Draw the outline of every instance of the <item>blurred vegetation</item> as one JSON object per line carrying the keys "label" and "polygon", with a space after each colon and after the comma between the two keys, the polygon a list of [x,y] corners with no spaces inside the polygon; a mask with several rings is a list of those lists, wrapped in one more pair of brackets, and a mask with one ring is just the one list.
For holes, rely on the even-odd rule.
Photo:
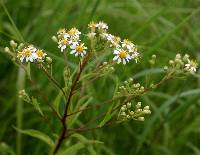
{"label": "blurred vegetation", "polygon": [[[16,147],[16,130],[12,127],[17,126],[16,121],[18,114],[16,110],[17,100],[17,87],[16,83],[17,79],[18,69],[8,58],[3,52],[3,48],[8,45],[9,40],[13,39],[17,41],[22,41],[21,33],[24,40],[46,50],[49,55],[55,60],[53,72],[61,83],[64,83],[62,78],[57,75],[62,75],[64,61],[57,47],[51,40],[51,36],[55,34],[60,27],[65,27],[69,28],[75,26],[84,32],[87,25],[91,20],[97,21],[102,20],[109,24],[110,32],[116,35],[132,40],[137,44],[142,55],[142,61],[136,65],[132,63],[125,66],[120,66],[117,70],[119,76],[96,81],[90,91],[96,102],[100,102],[109,97],[109,95],[113,88],[111,82],[117,78],[122,81],[129,77],[133,77],[144,84],[146,74],[151,74],[151,78],[155,81],[159,80],[162,74],[161,67],[166,64],[168,59],[174,57],[177,52],[190,54],[200,62],[200,0],[195,0],[191,1],[185,0],[152,0],[150,1],[142,0],[43,0],[4,0],[5,9],[0,5],[0,107],[1,111],[0,116],[0,154],[14,154]],[[142,101],[151,105],[152,111],[152,115],[144,122],[136,122],[132,121],[107,128],[100,129],[93,132],[84,133],[85,137],[98,140],[105,143],[102,145],[94,145],[95,154],[137,155],[149,154],[156,155],[165,154],[167,155],[182,154],[186,155],[191,154],[200,155],[200,76],[198,72],[197,76],[192,76],[187,79],[171,81],[163,85],[156,91],[142,97]],[[37,83],[37,87],[31,85],[30,82],[26,81],[26,90],[33,91],[35,96],[38,95],[36,89],[41,89],[48,98],[49,101],[53,101],[57,96],[53,87],[49,84],[48,79],[34,67],[32,69],[32,77]],[[39,129],[43,131],[51,132],[48,127],[35,112],[30,105],[25,104],[23,111],[23,129]],[[23,135],[22,140],[22,155],[42,155],[47,154],[48,148],[41,142],[36,139]],[[151,69],[148,61],[153,53],[158,56],[157,69]],[[77,65],[73,59],[69,59],[69,63],[72,68]],[[91,115],[86,112],[83,116],[82,120],[88,119]],[[58,122],[53,120],[54,128],[59,131]],[[20,33],[20,35],[9,18],[6,9]],[[91,111],[93,115],[101,113],[100,109]],[[90,154],[83,149],[81,154]],[[46,109],[45,103],[42,108]],[[110,84],[110,88],[105,86]],[[41,103],[45,102],[41,99]]]}

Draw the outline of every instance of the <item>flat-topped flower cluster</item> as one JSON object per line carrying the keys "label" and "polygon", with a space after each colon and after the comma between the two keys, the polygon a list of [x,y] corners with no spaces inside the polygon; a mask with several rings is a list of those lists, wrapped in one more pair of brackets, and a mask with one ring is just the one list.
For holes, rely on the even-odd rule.
{"label": "flat-topped flower cluster", "polygon": [[[137,62],[140,56],[135,45],[130,41],[127,39],[123,39],[125,40],[121,41],[121,38],[108,33],[107,30],[108,30],[108,26],[105,22],[100,22],[96,23],[92,22],[88,24],[89,32],[86,36],[91,40],[96,40],[94,39],[100,38],[107,42],[107,43],[112,50],[114,55],[113,60],[117,62],[118,64],[121,63],[125,64],[131,60],[133,59]],[[58,44],[58,48],[60,48],[61,52],[66,52],[70,51],[71,54],[75,54],[75,56],[79,56],[83,57],[88,52],[87,50],[88,48],[82,43],[80,38],[82,33],[76,28],[72,28],[68,30],[64,28],[61,28],[57,33],[57,37],[54,36],[54,38]]]}
{"label": "flat-topped flower cluster", "polygon": [[17,59],[18,57],[20,61],[22,62],[26,61],[24,62],[43,62],[47,54],[43,52],[43,50],[35,48],[33,45],[28,45],[30,46],[25,47],[17,52]]}

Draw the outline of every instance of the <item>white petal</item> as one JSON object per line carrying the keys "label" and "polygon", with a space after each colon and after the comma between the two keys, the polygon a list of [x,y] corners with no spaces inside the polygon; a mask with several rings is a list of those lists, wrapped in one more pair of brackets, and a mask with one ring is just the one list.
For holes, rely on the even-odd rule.
{"label": "white petal", "polygon": [[121,62],[121,58],[119,58],[117,62],[119,64]]}
{"label": "white petal", "polygon": [[114,50],[114,54],[119,54],[119,51],[118,50]]}
{"label": "white petal", "polygon": [[123,60],[123,64],[125,65],[126,64],[126,60],[124,58]]}
{"label": "white petal", "polygon": [[113,59],[113,60],[117,60],[119,57],[117,54]]}
{"label": "white petal", "polygon": [[73,50],[69,53],[72,54],[77,53],[75,52],[77,51]]}

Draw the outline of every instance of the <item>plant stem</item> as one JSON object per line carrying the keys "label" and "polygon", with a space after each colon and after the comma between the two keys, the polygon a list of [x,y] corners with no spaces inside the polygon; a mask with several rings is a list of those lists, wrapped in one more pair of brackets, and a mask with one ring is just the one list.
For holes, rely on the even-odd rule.
{"label": "plant stem", "polygon": [[[21,129],[23,124],[23,100],[20,98],[19,97],[17,101],[16,112],[16,124],[17,128]],[[25,72],[23,68],[19,68],[17,82],[17,91],[19,91],[23,89],[25,85]],[[17,155],[21,155],[22,140],[22,136],[20,132],[17,132],[16,141],[16,149]]]}
{"label": "plant stem", "polygon": [[79,70],[75,79],[72,84],[68,97],[67,97],[65,106],[64,110],[64,114],[62,118],[62,127],[63,125],[62,131],[59,137],[56,145],[53,151],[53,154],[55,155],[58,151],[61,146],[61,145],[66,137],[68,136],[67,131],[68,133],[66,120],[69,106],[72,98],[74,94],[75,93],[73,93],[81,76],[81,74],[83,70],[89,59],[89,56],[91,55],[89,55],[85,57],[82,62],[80,60],[79,66]]}

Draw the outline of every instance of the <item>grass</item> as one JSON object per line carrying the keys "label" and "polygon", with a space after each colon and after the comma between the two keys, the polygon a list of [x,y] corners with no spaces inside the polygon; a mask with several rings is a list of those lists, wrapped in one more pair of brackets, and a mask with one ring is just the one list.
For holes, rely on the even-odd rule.
{"label": "grass", "polygon": [[[23,111],[16,110],[16,106],[20,106],[17,100],[17,92],[16,83],[17,79],[22,79],[17,77],[18,69],[8,58],[3,52],[3,47],[7,46],[10,39],[21,41],[29,42],[47,50],[47,51],[56,61],[53,71],[57,75],[62,75],[62,66],[64,62],[56,46],[51,40],[51,36],[55,34],[58,28],[65,26],[68,27],[76,26],[84,31],[88,22],[92,20],[102,20],[106,22],[110,25],[110,31],[115,34],[133,40],[138,46],[142,54],[142,62],[136,65],[132,65],[117,68],[118,80],[122,81],[129,77],[133,77],[144,83],[146,74],[150,74],[153,80],[157,81],[162,73],[159,67],[164,66],[169,58],[173,58],[177,52],[190,54],[200,62],[200,24],[199,20],[200,13],[199,0],[189,1],[185,0],[177,1],[171,0],[167,1],[155,0],[150,1],[140,0],[84,0],[45,0],[41,1],[37,0],[28,1],[24,0],[10,0],[4,1],[5,7],[0,9],[0,63],[1,67],[0,74],[0,105],[1,109],[0,118],[1,125],[0,134],[0,154],[14,154],[16,147],[21,148],[21,154],[41,155],[46,154],[48,148],[42,143],[37,140],[27,136],[23,136],[21,141],[16,141],[17,133],[13,126],[18,126],[15,121],[20,115],[24,115],[21,123],[23,124],[22,129],[28,129],[33,128],[48,132],[51,132],[31,107],[25,104]],[[94,145],[94,151],[92,147],[89,151],[98,154],[115,154],[119,155],[126,154],[130,155],[141,154],[148,154],[157,155],[164,154],[168,155],[191,154],[199,154],[200,150],[200,125],[200,112],[199,108],[200,104],[200,75],[188,77],[190,79],[171,81],[163,85],[156,91],[144,96],[142,99],[144,103],[151,105],[153,112],[151,116],[143,123],[131,121],[123,124],[98,130],[92,133],[85,133],[84,136],[88,138],[103,141],[105,145]],[[110,84],[115,77],[109,79],[105,79],[95,82],[88,95],[93,95],[95,101],[99,102],[109,97],[107,95],[114,88]],[[44,93],[50,100],[54,100],[56,97],[54,88],[48,84],[48,80],[34,68],[32,68],[33,79],[38,82],[37,87],[42,89]],[[153,52],[158,56],[157,69],[151,69],[147,62]],[[37,95],[35,88],[29,84],[27,79],[26,89],[33,92]],[[55,129],[57,130],[58,122],[53,120]],[[68,63],[74,68],[75,64],[73,60]],[[56,78],[63,83],[62,77],[57,76]],[[92,114],[98,114],[103,111],[93,111]],[[88,119],[90,115],[86,113],[84,119]],[[110,85],[110,89],[105,88],[106,85]],[[43,109],[47,108],[43,102]],[[81,147],[78,142],[76,147]],[[83,155],[85,150],[81,150]],[[19,151],[16,155],[21,155]]]}

